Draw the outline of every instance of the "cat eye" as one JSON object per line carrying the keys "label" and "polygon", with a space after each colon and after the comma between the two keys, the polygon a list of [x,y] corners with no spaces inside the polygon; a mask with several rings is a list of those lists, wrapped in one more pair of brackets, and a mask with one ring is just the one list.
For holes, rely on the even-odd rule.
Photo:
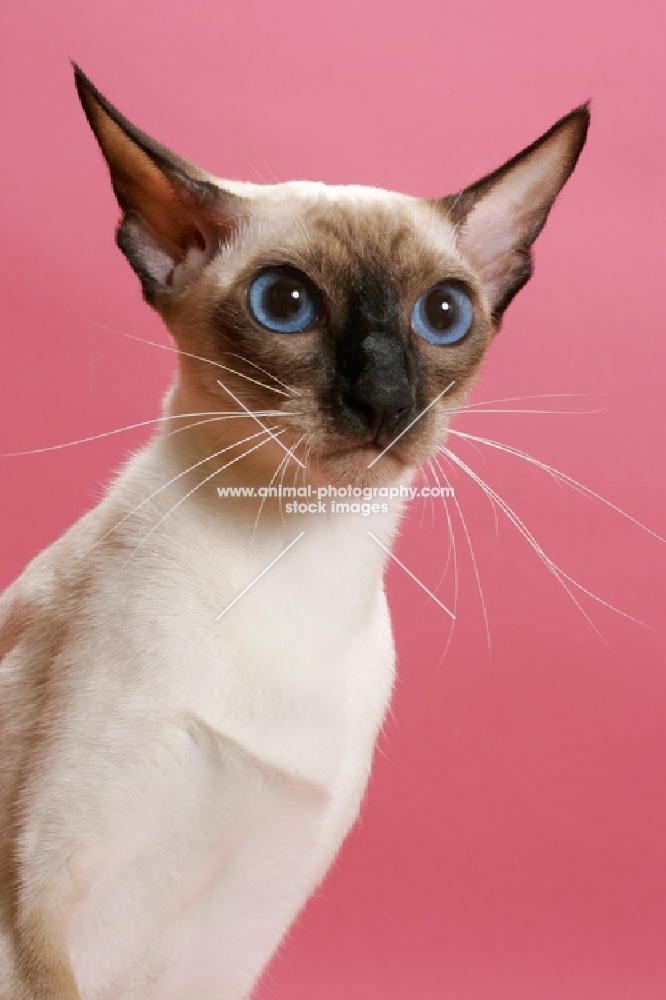
{"label": "cat eye", "polygon": [[248,299],[249,310],[254,319],[264,327],[274,332],[285,333],[296,333],[306,331],[318,317],[321,310],[321,295],[309,279],[295,268],[287,267],[276,267],[265,270],[255,278],[249,288]]}
{"label": "cat eye", "polygon": [[468,332],[472,324],[473,312],[472,302],[462,287],[455,282],[445,281],[436,285],[423,295],[414,306],[411,321],[414,332],[430,343],[438,345],[451,345],[460,341]]}

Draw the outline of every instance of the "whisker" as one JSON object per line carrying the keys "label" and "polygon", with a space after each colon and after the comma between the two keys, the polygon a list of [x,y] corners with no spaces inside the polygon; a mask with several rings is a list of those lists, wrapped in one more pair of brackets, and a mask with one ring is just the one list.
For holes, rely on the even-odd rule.
{"label": "whisker", "polygon": [[277,376],[261,367],[259,365],[242,355],[234,352],[226,352],[224,353],[243,361],[274,380],[285,389],[296,396],[300,396],[301,394],[298,390],[279,379]]}
{"label": "whisker", "polygon": [[[295,492],[296,491],[299,472],[300,470],[297,466],[294,471],[294,475],[292,481],[292,486]],[[297,443],[296,447],[300,444],[305,436],[305,434],[303,434]],[[295,499],[296,501],[296,496]]]}
{"label": "whisker", "polygon": [[218,363],[218,367],[219,367],[244,379],[253,383],[254,384],[280,394],[289,398],[290,394],[273,386],[268,385],[228,366]]}
{"label": "whisker", "polygon": [[[231,466],[267,443],[270,438],[263,438],[265,439],[234,458],[206,477],[186,494],[164,515],[159,520],[141,540],[121,568],[119,574],[123,571],[151,536],[177,508],[208,482]],[[279,434],[284,433],[284,429],[277,432]]]}
{"label": "whisker", "polygon": [[[457,613],[459,594],[459,576],[457,551],[454,528],[448,506],[442,497],[442,501],[446,515],[449,533],[450,547],[453,556],[454,578],[454,589],[453,612],[457,617]],[[448,639],[438,665],[438,669],[448,653],[453,637],[453,629],[455,626],[455,619],[453,620]],[[434,462],[439,469],[446,486],[452,489],[451,483],[436,458]]]}
{"label": "whisker", "polygon": [[[188,424],[170,431],[163,435],[164,438],[172,437],[182,432],[204,425],[232,418],[247,418],[246,414],[235,410],[233,413],[215,416],[210,416],[205,419]],[[259,415],[275,419],[285,415],[280,411],[257,411]]]}
{"label": "whisker", "polygon": [[[303,433],[296,443],[294,447],[293,451],[296,451],[306,437],[306,433]],[[298,466],[295,470],[294,480],[293,482],[294,488],[297,488],[299,470]],[[302,471],[304,487],[306,485],[305,478],[306,470],[305,463],[303,462],[300,469],[301,473]]]}
{"label": "whisker", "polygon": [[[286,531],[286,524],[284,519],[282,489],[284,479],[289,463],[290,456],[295,458],[296,461],[298,461],[293,453],[299,446],[305,437],[307,435],[303,434],[298,440],[291,451],[287,453],[287,460],[283,468],[279,483],[279,504],[280,514],[283,526]],[[300,463],[304,470],[305,466],[301,463]],[[296,470],[296,476],[298,473],[298,467]]]}
{"label": "whisker", "polygon": [[[492,649],[488,615],[487,608],[480,577],[480,574],[469,531],[463,514],[462,509],[454,490],[453,499],[462,525],[471,559],[474,573],[476,580],[484,621],[489,655],[492,656]],[[448,448],[444,452],[449,455]],[[437,466],[441,468],[438,461]]]}
{"label": "whisker", "polygon": [[[280,481],[281,486],[283,477],[290,459],[290,453],[287,453],[282,459],[270,480],[268,487],[269,491],[281,469],[283,469],[282,477]],[[254,541],[261,513],[263,509],[267,497],[262,497],[255,521],[252,534],[252,543]],[[297,449],[303,439],[307,435],[303,434],[298,440],[294,446],[293,451]],[[278,496],[282,522],[285,527],[281,508],[282,498]]]}
{"label": "whisker", "polygon": [[[307,459],[304,453],[303,463],[303,467],[301,471],[301,479],[302,485],[305,489],[307,486]],[[305,448],[307,451],[308,444],[307,439],[306,442]],[[302,440],[307,438],[307,434],[304,434]]]}
{"label": "whisker", "polygon": [[[286,523],[284,517],[283,505],[282,488],[284,483],[284,479],[289,462],[289,458],[290,452],[285,456],[286,460],[282,468],[278,486],[278,500],[280,515],[283,526],[286,531]],[[302,439],[300,437],[298,444]]]}
{"label": "whisker", "polygon": [[274,170],[269,165],[265,158],[261,153],[257,151],[257,155],[259,156],[265,167],[272,176],[273,182],[275,185],[280,184],[280,181]]}
{"label": "whisker", "polygon": [[[143,427],[161,423],[163,421],[194,417],[215,415],[213,419],[246,417],[245,413],[237,411],[201,411],[203,412],[180,414],[169,416],[163,416],[135,423],[79,439],[54,445],[22,451],[0,454],[0,458],[18,457],[51,452],[87,443]],[[284,415],[282,411],[257,411],[260,416],[273,417]],[[169,433],[176,433],[180,430],[186,430],[199,424],[192,424]]]}
{"label": "whisker", "polygon": [[[452,553],[451,536],[449,533],[446,559],[443,571],[434,591],[437,591],[445,578],[449,568]],[[441,488],[441,484],[436,471],[432,458],[428,460],[427,464],[436,486]],[[440,496],[445,510],[448,513],[444,497]],[[434,510],[434,497],[429,497],[433,503],[433,512]]]}
{"label": "whisker", "polygon": [[479,168],[478,165],[463,186],[462,186],[454,197],[449,209],[452,214],[459,202],[465,193],[467,188],[478,174],[477,172]]}
{"label": "whisker", "polygon": [[280,477],[278,483],[278,507],[283,528],[286,530],[286,525],[283,508],[282,488],[284,481],[284,477],[286,473],[287,464],[286,460],[281,467]]}
{"label": "whisker", "polygon": [[[432,535],[435,527],[436,517],[436,507],[434,498],[431,496],[427,499],[429,500],[430,518],[430,539],[432,539]],[[422,470],[422,478],[418,482],[424,481],[427,485],[429,482],[427,471]]]}
{"label": "whisker", "polygon": [[297,463],[303,467],[303,463],[293,454],[295,447],[289,450],[268,427],[262,423],[260,419],[237,397],[234,394],[222,381],[218,379],[218,383],[231,398],[257,422],[261,428],[274,438],[274,439],[288,454],[292,456]]}
{"label": "whisker", "polygon": [[479,405],[470,404],[469,406],[464,405],[459,407],[443,408],[445,412],[471,414],[481,414],[485,413],[494,414],[529,414],[552,415],[591,415],[603,413],[606,410],[602,408],[583,410],[565,410],[543,409],[511,408],[503,408],[499,409],[495,408],[483,408]]}
{"label": "whisker", "polygon": [[[425,515],[426,505],[422,504],[421,506],[418,531],[421,532]],[[422,485],[425,477],[422,469],[418,469],[418,478],[414,481],[420,486]],[[432,529],[434,524],[431,518],[431,538],[432,536]],[[431,508],[431,515],[432,513],[432,506]]]}
{"label": "whisker", "polygon": [[467,473],[474,482],[488,495],[493,495],[501,509],[512,523],[528,542],[569,596],[595,631],[607,645],[605,638],[581,605],[564,581],[564,575],[552,560],[546,554],[524,523],[507,503],[480,477],[456,455],[448,449],[444,449],[447,457]]}
{"label": "whisker", "polygon": [[176,475],[157,489],[126,514],[111,528],[97,540],[91,548],[87,550],[86,555],[90,553],[110,535],[149,502],[174,483],[195,469],[216,458],[228,451],[262,435],[263,431],[259,431],[250,436],[235,442],[195,463]]}
{"label": "whisker", "polygon": [[[312,452],[315,443],[313,439],[308,439],[306,445],[304,457],[304,467],[305,465],[303,476],[304,481],[304,485],[307,485],[306,477],[307,475],[308,465]],[[307,440],[307,434],[306,437]]]}
{"label": "whisker", "polygon": [[[485,498],[487,499],[491,508],[493,514],[495,538],[499,538],[499,529],[497,508],[490,494],[484,493]],[[480,448],[476,444],[472,443],[472,445],[483,463],[485,470],[489,467],[485,456]],[[454,433],[450,427],[448,433]]]}
{"label": "whisker", "polygon": [[264,176],[260,172],[253,162],[252,163],[246,155],[245,158],[246,163],[250,168],[257,176],[263,185],[268,185],[268,182]]}
{"label": "whisker", "polygon": [[[482,400],[475,403],[466,404],[467,407],[473,408],[500,403],[522,401],[522,400],[545,399],[587,398],[591,396],[606,396],[606,393],[543,393],[537,394],[520,395],[489,400]],[[550,412],[560,412],[558,411],[547,411]]]}
{"label": "whisker", "polygon": [[269,390],[288,397],[289,394],[275,387],[267,385],[252,379],[248,376],[227,367],[220,363],[170,345],[166,345],[143,338],[137,336],[93,321],[90,321],[93,326],[115,333],[131,340],[194,359],[210,364],[213,366],[232,372],[240,377],[247,379]]}
{"label": "whisker", "polygon": [[570,476],[539,460],[518,448],[490,439],[451,429],[449,433],[461,438],[471,440],[522,459],[553,476],[556,480],[560,480],[581,493],[597,500],[624,517],[646,532],[662,542],[666,542],[664,538],[610,501]]}
{"label": "whisker", "polygon": [[[253,527],[252,538],[252,543],[254,543],[255,537],[259,522],[260,517],[268,495],[262,497]],[[288,460],[288,456],[284,455],[281,459],[272,476],[268,486],[268,491],[272,487],[274,482],[282,467]]]}
{"label": "whisker", "polygon": [[[436,506],[435,499],[431,495],[429,498],[430,503],[431,523],[431,531],[430,536],[432,539],[432,532],[433,532],[436,520]],[[436,473],[432,464],[431,460],[428,461],[428,467],[436,481]],[[450,556],[450,540],[449,542],[449,549],[447,552],[447,561],[444,575],[445,575]],[[423,477],[427,485],[428,482],[427,470]]]}
{"label": "whisker", "polygon": [[586,588],[564,571],[547,555],[530,530],[522,520],[503,498],[456,455],[449,449],[445,449],[446,455],[475,481],[481,489],[489,491],[507,518],[528,542],[553,575],[561,585],[586,619],[605,644],[608,645],[603,635],[586,612],[567,584],[567,582],[600,604],[622,616],[646,628],[651,628],[631,615],[614,606]]}

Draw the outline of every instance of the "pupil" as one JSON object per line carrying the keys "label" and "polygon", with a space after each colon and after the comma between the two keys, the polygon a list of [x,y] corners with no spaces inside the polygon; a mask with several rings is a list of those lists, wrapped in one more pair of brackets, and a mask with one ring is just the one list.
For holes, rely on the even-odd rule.
{"label": "pupil", "polygon": [[435,330],[442,331],[448,330],[452,326],[456,319],[456,315],[457,311],[455,301],[449,292],[442,290],[436,290],[431,293],[426,300],[425,309],[428,320],[431,325]]}
{"label": "pupil", "polygon": [[301,309],[305,300],[305,290],[302,284],[294,279],[282,278],[268,289],[266,303],[269,313],[279,319],[289,319],[296,315]]}

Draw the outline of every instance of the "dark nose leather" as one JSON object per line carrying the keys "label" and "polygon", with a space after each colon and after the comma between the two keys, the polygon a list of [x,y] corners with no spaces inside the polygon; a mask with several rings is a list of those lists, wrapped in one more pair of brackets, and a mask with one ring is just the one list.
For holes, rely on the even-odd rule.
{"label": "dark nose leather", "polygon": [[370,334],[361,342],[362,360],[353,378],[341,394],[343,404],[356,418],[363,430],[370,432],[375,440],[379,435],[397,431],[411,413],[414,405],[414,390],[407,372],[405,353],[402,345],[396,338],[381,334]]}
{"label": "dark nose leather", "polygon": [[368,430],[372,432],[373,439],[381,432],[388,432],[398,428],[404,416],[411,413],[413,402],[411,387],[395,386],[379,386],[376,392],[372,390],[360,391],[350,391],[343,393],[342,398],[346,407],[354,413]]}

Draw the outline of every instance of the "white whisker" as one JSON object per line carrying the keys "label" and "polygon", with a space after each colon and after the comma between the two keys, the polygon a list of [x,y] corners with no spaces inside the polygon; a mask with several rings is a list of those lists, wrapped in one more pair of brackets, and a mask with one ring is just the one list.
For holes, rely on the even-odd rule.
{"label": "white whisker", "polygon": [[275,381],[290,393],[300,397],[301,394],[298,390],[279,379],[277,376],[261,367],[257,364],[244,356],[240,354],[232,352],[223,352],[239,359],[258,370]]}
{"label": "white whisker", "polygon": [[[280,482],[280,486],[282,485],[283,477],[290,459],[290,453],[286,453],[283,457],[272,476],[268,487],[269,491],[281,470],[283,470]],[[263,508],[267,497],[262,497],[255,521],[252,536],[252,542],[254,540],[260,517]],[[281,504],[282,500],[281,496],[278,496],[282,522],[285,527]],[[305,436],[304,433],[296,443],[293,450],[296,450]],[[298,474],[298,466],[296,471]]]}
{"label": "white whisker", "polygon": [[[516,402],[524,400],[543,399],[589,398],[591,396],[606,396],[606,393],[542,393],[540,394],[534,394],[514,396],[488,400],[482,400],[475,403],[466,404],[466,408],[473,408],[507,402]],[[559,411],[546,411],[549,412],[561,412]]]}
{"label": "white whisker", "polygon": [[466,406],[465,405],[458,407],[442,408],[442,412],[459,413],[467,415],[492,414],[522,414],[578,416],[579,415],[591,415],[603,413],[605,409],[601,408],[582,410],[531,409],[525,408],[483,408],[479,405],[472,405]]}
{"label": "white whisker", "polygon": [[[484,621],[489,655],[492,655],[492,649],[488,613],[483,588],[481,583],[480,574],[470,535],[460,504],[454,490],[453,499],[462,525],[471,559],[477,585]],[[445,453],[449,455],[448,448]]]}
{"label": "white whisker", "polygon": [[449,433],[461,438],[476,442],[506,453],[524,460],[585,495],[597,500],[612,509],[661,542],[666,542],[664,538],[610,501],[570,476],[539,460],[518,448],[486,438],[455,430],[450,430]]}
{"label": "white whisker", "polygon": [[[268,442],[268,438],[265,438],[254,446],[228,462],[205,478],[180,499],[166,514],[161,517],[158,521],[142,539],[132,552],[119,571],[121,573],[135,556],[139,550],[152,535],[176,509],[209,481]],[[279,430],[278,434],[284,433],[284,430]]]}
{"label": "white whisker", "polygon": [[218,363],[218,367],[219,367],[248,381],[252,382],[252,383],[261,387],[280,394],[289,398],[290,394],[273,386],[271,386],[239,371],[228,366]]}
{"label": "white whisker", "polygon": [[[0,454],[0,458],[8,458],[25,456],[56,451],[99,440],[132,430],[161,423],[168,420],[183,419],[193,417],[201,417],[212,416],[213,420],[222,419],[230,419],[247,416],[246,414],[238,411],[201,411],[203,412],[179,414],[171,416],[163,416],[135,423],[75,440],[54,445],[27,450]],[[257,411],[259,415],[273,418],[284,414],[280,411]],[[186,430],[199,424],[192,424],[184,428],[180,428],[170,433],[176,433],[180,430]]]}
{"label": "white whisker", "polygon": [[288,397],[289,394],[275,387],[267,385],[256,381],[247,376],[211,359],[188,352],[176,347],[155,342],[90,320],[92,325],[135,341],[180,355],[192,358],[222,369],[233,372],[241,377],[260,385],[270,391],[275,392]]}
{"label": "white whisker", "polygon": [[259,431],[250,436],[235,442],[195,463],[176,475],[157,489],[137,505],[96,541],[86,554],[90,553],[110,535],[148,503],[170,486],[197,468],[218,457],[222,454],[262,435],[264,431]]}
{"label": "white whisker", "polygon": [[263,155],[259,152],[256,153],[260,158],[271,176],[274,184],[278,184],[281,182],[275,172],[270,166]]}
{"label": "white whisker", "polygon": [[[425,515],[426,505],[422,503],[421,508],[419,523],[419,533],[421,532]],[[423,470],[419,468],[419,478],[415,481],[420,488],[422,486],[424,479]],[[431,516],[431,536],[432,538],[432,530],[434,523]],[[431,504],[431,514],[432,516],[432,502]],[[428,499],[432,501],[432,497]]]}
{"label": "white whisker", "polygon": [[293,453],[296,448],[289,450],[268,427],[262,423],[260,419],[237,397],[234,394],[227,386],[218,379],[218,383],[238,405],[242,407],[259,425],[264,430],[290,455],[297,463],[303,467],[303,463]]}
{"label": "white whisker", "polygon": [[[438,590],[446,576],[449,568],[452,553],[451,536],[449,532],[446,560],[444,568],[435,589]],[[436,471],[432,458],[428,460],[427,465],[433,478],[435,485],[441,489],[441,484]],[[442,501],[444,508],[448,516],[448,511],[445,499],[440,492],[440,498]],[[433,506],[432,508],[434,513],[434,497],[430,496]]]}
{"label": "white whisker", "polygon": [[244,156],[246,163],[250,168],[257,176],[263,185],[268,185],[268,182],[264,176],[260,172],[251,160],[246,156]]}
{"label": "white whisker", "polygon": [[560,584],[601,639],[607,644],[605,638],[577,599],[567,584],[568,583],[600,604],[637,624],[650,628],[646,624],[599,597],[579,583],[563,570],[547,555],[534,536],[522,520],[503,498],[456,455],[446,448],[446,455],[465,472],[481,489],[490,493],[500,508],[508,519],[524,537]]}
{"label": "white whisker", "polygon": [[[261,514],[267,499],[267,495],[262,497],[255,520],[252,535],[252,544],[254,541]],[[288,462],[288,456],[284,455],[275,470],[268,485],[268,490],[270,490],[283,465]]]}
{"label": "white whisker", "polygon": [[[306,433],[303,433],[296,443],[294,447],[293,451],[296,451],[306,437]],[[303,477],[303,485],[306,486],[307,484],[305,480],[306,470],[305,462],[303,462],[300,467],[302,471]],[[295,471],[294,483],[294,487],[296,488],[299,474],[299,470],[298,467]]]}
{"label": "white whisker", "polygon": [[[446,514],[449,536],[449,550],[452,554],[454,571],[454,596],[453,607],[454,615],[457,616],[457,612],[459,596],[459,576],[457,551],[454,528],[449,509],[443,497],[442,502]],[[440,667],[447,654],[451,644],[453,635],[454,622],[450,630],[448,639],[438,665]],[[450,481],[436,459],[433,461],[439,469],[446,486],[452,489]],[[448,554],[447,556],[447,568],[448,566]]]}
{"label": "white whisker", "polygon": [[[304,467],[302,471],[297,466],[294,471],[294,475],[292,481],[292,486],[294,490],[294,493],[296,493],[299,472],[304,471]],[[303,434],[297,443],[296,448],[300,444],[305,436],[305,434]]]}
{"label": "white whisker", "polygon": [[[186,431],[200,426],[209,424],[232,418],[241,418],[246,419],[247,415],[242,412],[235,411],[234,413],[221,416],[210,416],[204,419],[177,428],[163,435],[164,438],[172,437]],[[284,414],[280,411],[258,411],[259,415],[266,417],[278,418]]]}
{"label": "white whisker", "polygon": [[285,457],[287,459],[284,463],[280,477],[278,489],[279,510],[281,519],[285,531],[287,527],[284,517],[283,505],[282,488],[284,483],[284,479],[288,466],[290,456],[295,458],[291,453],[299,446],[305,435],[302,435],[298,440],[292,451],[288,451]]}
{"label": "white whisker", "polygon": [[306,433],[304,436],[306,440],[305,449],[303,459],[303,471],[302,475],[303,487],[307,486],[308,461],[313,447],[313,442]]}

